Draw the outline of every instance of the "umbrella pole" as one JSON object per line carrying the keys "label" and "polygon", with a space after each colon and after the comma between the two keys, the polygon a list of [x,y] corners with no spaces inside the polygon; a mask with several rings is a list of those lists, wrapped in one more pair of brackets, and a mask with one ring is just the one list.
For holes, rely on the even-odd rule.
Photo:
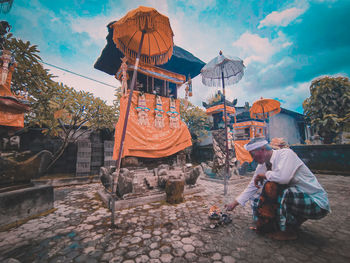
{"label": "umbrella pole", "polygon": [[222,85],[223,89],[224,105],[224,115],[225,129],[225,133],[226,151],[226,158],[225,167],[224,186],[224,195],[228,194],[227,193],[227,178],[229,174],[229,151],[228,144],[227,123],[226,104],[225,88],[224,77],[223,68],[221,72],[222,74]]}
{"label": "umbrella pole", "polygon": [[116,171],[114,174],[113,178],[112,191],[112,208],[111,223],[112,227],[116,227],[114,220],[115,212],[115,203],[117,184],[120,171],[121,162],[124,143],[126,132],[128,121],[133,92],[135,84],[136,84],[137,72],[140,56],[142,46],[144,38],[144,32],[142,31],[141,41],[140,42],[137,56],[133,73],[133,76],[129,93],[128,102],[125,115],[123,128],[122,133],[119,150],[117,162]]}
{"label": "umbrella pole", "polygon": [[267,141],[268,139],[268,138],[267,135],[268,137],[267,130],[267,124],[265,120],[265,116],[264,107],[265,106],[261,105],[263,114],[264,127],[265,133],[265,137]]}

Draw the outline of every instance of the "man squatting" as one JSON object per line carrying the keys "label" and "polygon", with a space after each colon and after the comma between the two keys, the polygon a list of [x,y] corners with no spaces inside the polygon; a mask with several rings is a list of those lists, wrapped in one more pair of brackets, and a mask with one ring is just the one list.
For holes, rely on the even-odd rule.
{"label": "man squatting", "polygon": [[226,205],[227,210],[233,210],[239,204],[243,206],[250,200],[253,212],[253,219],[256,224],[255,230],[259,233],[266,233],[270,237],[277,240],[291,240],[297,238],[297,231],[301,224],[308,219],[321,219],[331,211],[330,208],[327,194],[314,175],[298,156],[290,149],[273,150],[264,138],[253,138],[249,143],[244,146],[258,164],[256,170],[252,179],[244,191],[237,197],[235,201]]}

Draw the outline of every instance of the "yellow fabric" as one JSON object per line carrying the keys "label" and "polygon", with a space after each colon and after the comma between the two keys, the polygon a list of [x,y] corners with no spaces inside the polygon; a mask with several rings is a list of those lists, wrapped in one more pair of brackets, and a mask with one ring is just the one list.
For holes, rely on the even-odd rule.
{"label": "yellow fabric", "polygon": [[140,61],[144,63],[155,65],[164,64],[171,58],[173,50],[173,32],[170,25],[169,18],[159,13],[156,9],[142,6],[141,6],[129,12],[121,19],[110,26],[113,28],[113,40],[119,50],[120,50],[129,58],[136,58],[143,30],[145,32],[141,53]]}
{"label": "yellow fabric", "polygon": [[281,110],[279,101],[273,99],[269,99],[261,98],[253,103],[252,107],[250,109],[250,115],[252,118],[265,119],[274,115],[278,114]]}
{"label": "yellow fabric", "polygon": [[250,141],[248,140],[241,140],[237,141],[238,140],[234,141],[234,146],[237,160],[239,160],[241,164],[242,163],[247,162],[249,163],[253,161],[253,159],[249,152],[245,149],[244,150],[244,145],[248,143]]}
{"label": "yellow fabric", "polygon": [[[156,104],[155,95],[149,94],[145,94],[146,100],[146,105],[150,110],[148,113],[148,126],[139,125],[137,112],[136,108],[138,103],[139,92],[134,91],[129,116],[122,157],[127,156],[131,156],[153,158],[158,158],[171,155],[192,145],[191,136],[187,127],[180,119],[180,127],[177,129],[171,129],[169,126],[169,117],[167,113],[170,109],[170,98],[161,97],[162,101],[162,105],[164,121],[164,128],[160,129],[155,128],[154,124],[155,108]],[[127,104],[128,96],[120,98],[120,117],[116,126],[115,137],[115,142],[113,155],[113,159],[117,160],[119,151],[120,143],[124,121]],[[176,100],[176,111],[179,112],[179,100]]]}
{"label": "yellow fabric", "polygon": [[[222,104],[218,105],[217,105],[206,109],[206,114],[209,115],[224,111],[224,105]],[[229,113],[234,114],[236,112],[234,107],[228,106],[226,106],[226,112]]]}

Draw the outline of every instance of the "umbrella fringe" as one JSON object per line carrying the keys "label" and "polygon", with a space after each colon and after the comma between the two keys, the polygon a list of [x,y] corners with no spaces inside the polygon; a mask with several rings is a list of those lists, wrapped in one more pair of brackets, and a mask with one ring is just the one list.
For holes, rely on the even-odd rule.
{"label": "umbrella fringe", "polygon": [[[206,77],[202,77],[202,83],[207,86],[213,87],[214,86],[218,86],[216,87],[222,86],[222,79],[220,78],[214,78]],[[224,79],[225,83],[225,85],[232,85],[238,83],[242,78],[245,72],[241,71],[235,75],[231,77],[227,78]]]}
{"label": "umbrella fringe", "polygon": [[[134,18],[127,18],[126,21],[120,20],[111,25],[114,30],[113,38],[120,38],[128,34],[132,31],[139,31],[152,29],[156,28],[164,32],[170,38],[172,38],[174,34],[170,26],[169,18],[159,15],[155,16],[157,17],[152,17],[151,14],[147,14]],[[147,24],[147,29],[146,27]]]}
{"label": "umbrella fringe", "polygon": [[[171,58],[173,51],[173,46],[171,46],[167,52],[163,54],[151,56],[143,55],[140,56],[140,61],[144,63],[154,65],[158,65],[165,64]],[[137,57],[137,52],[134,51],[126,47],[123,42],[122,42],[117,39],[117,41],[115,42],[118,49],[121,50],[124,55],[129,58],[136,59]]]}

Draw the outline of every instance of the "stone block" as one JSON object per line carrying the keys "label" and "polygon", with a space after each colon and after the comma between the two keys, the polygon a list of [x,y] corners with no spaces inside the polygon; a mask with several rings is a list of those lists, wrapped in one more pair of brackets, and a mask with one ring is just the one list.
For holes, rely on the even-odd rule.
{"label": "stone block", "polygon": [[166,191],[167,200],[166,201],[171,204],[177,204],[183,202],[184,198],[184,187],[185,183],[184,180],[180,179],[177,179],[169,178],[167,182],[166,181],[165,193]]}

